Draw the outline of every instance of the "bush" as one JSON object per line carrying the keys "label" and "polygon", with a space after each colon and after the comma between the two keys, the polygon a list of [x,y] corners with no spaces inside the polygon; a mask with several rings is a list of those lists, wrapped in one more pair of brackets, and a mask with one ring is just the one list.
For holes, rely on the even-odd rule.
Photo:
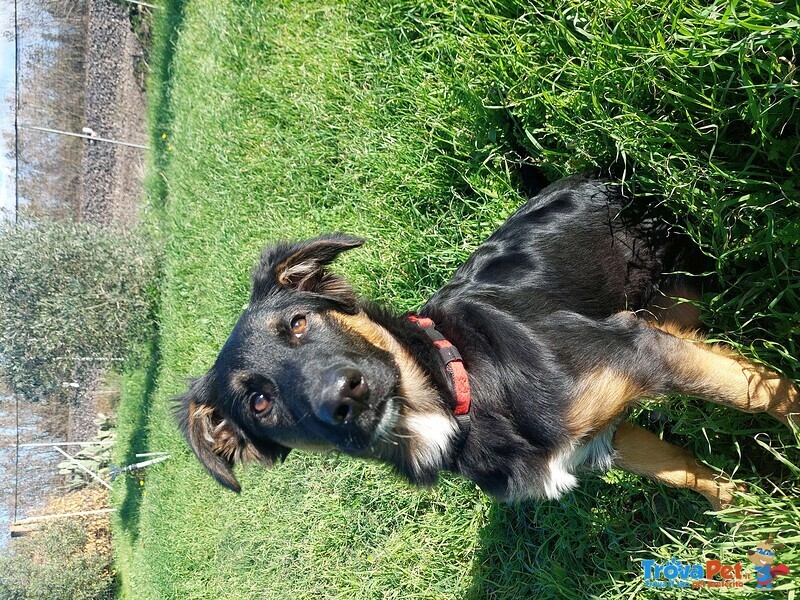
{"label": "bush", "polygon": [[0,321],[0,354],[5,362],[2,367],[11,390],[30,400],[36,400],[44,396],[66,397],[65,382],[88,382],[95,373],[130,356],[130,350],[152,333],[151,315],[155,296],[154,273],[156,264],[152,247],[140,232],[103,228],[94,224],[46,220],[31,220],[15,226],[7,225],[0,227]]}
{"label": "bush", "polygon": [[88,535],[76,522],[66,521],[51,526],[44,531],[29,537],[15,539],[0,555],[0,597],[9,600],[95,600],[114,598],[114,576],[110,566],[110,556],[90,551]]}

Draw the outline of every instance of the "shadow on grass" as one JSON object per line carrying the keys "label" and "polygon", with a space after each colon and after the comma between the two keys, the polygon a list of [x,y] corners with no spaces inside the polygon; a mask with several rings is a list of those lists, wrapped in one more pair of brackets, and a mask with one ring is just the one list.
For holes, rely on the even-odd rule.
{"label": "shadow on grass", "polygon": [[[123,464],[133,464],[141,460],[135,455],[147,452],[149,447],[148,434],[148,424],[161,365],[160,346],[159,340],[156,335],[150,343],[150,359],[145,378],[141,401],[137,411],[137,417],[127,449],[123,459]],[[125,496],[121,505],[118,509],[118,514],[123,528],[134,543],[139,536],[139,525],[142,496],[139,490],[138,477],[133,477],[126,473],[122,475],[125,483]]]}
{"label": "shadow on grass", "polygon": [[[161,136],[169,131],[173,118],[170,100],[172,81],[171,73],[177,48],[178,35],[184,21],[184,0],[168,0],[162,5],[164,10],[158,12],[153,53],[154,61],[148,87],[148,96],[153,167],[147,186],[149,191],[151,205],[157,209],[163,208],[167,197],[167,186],[163,174],[169,164],[170,154],[167,150],[169,139]],[[148,448],[148,422],[161,365],[160,342],[156,332],[150,344],[149,359],[141,400],[129,445],[123,460],[124,464],[132,464],[138,461],[136,454],[146,452]],[[124,475],[125,497],[117,512],[123,528],[134,542],[138,537],[142,496],[139,492],[138,478]],[[153,313],[158,312],[157,306]]]}
{"label": "shadow on grass", "polygon": [[[581,491],[566,497],[560,502],[546,501],[515,506],[492,503],[489,514],[489,522],[480,532],[480,552],[473,565],[473,583],[466,597],[472,600],[487,598],[554,598],[577,599],[602,596],[612,590],[627,587],[629,593],[637,581],[640,559],[649,557],[648,548],[670,542],[660,526],[665,522],[677,524],[703,520],[704,505],[681,496],[677,501],[649,490],[630,491],[601,481],[586,480]],[[609,502],[601,499],[627,497],[629,504],[627,508],[609,506]],[[725,528],[721,523],[705,525],[706,533],[711,527]]]}
{"label": "shadow on grass", "polygon": [[150,108],[150,130],[153,166],[153,173],[148,184],[151,194],[151,200],[156,208],[162,208],[167,200],[167,184],[162,175],[169,165],[171,154],[168,150],[173,114],[170,102],[172,83],[172,71],[180,30],[184,21],[184,0],[169,0],[165,3],[157,24],[156,40],[153,51],[155,59],[148,86],[148,101]]}

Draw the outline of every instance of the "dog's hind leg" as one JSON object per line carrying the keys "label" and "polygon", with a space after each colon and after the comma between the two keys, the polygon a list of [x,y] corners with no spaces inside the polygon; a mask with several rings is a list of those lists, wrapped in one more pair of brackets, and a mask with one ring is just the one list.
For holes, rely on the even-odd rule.
{"label": "dog's hind leg", "polygon": [[673,286],[664,292],[659,292],[646,309],[640,311],[641,317],[651,322],[656,326],[667,324],[686,329],[697,330],[703,326],[700,320],[700,309],[694,302],[700,299],[701,295],[699,290],[684,284]]}
{"label": "dog's hind leg", "polygon": [[[749,413],[765,412],[787,425],[792,421],[800,425],[800,393],[792,381],[748,360],[727,346],[707,344],[699,334],[687,332],[670,324],[646,323],[630,315],[620,314],[604,322],[601,329],[597,326],[585,328],[583,339],[589,342],[574,352],[584,366],[592,354],[577,354],[582,350],[601,346],[613,359],[584,372],[578,379],[575,396],[567,415],[568,429],[575,439],[591,438],[613,424],[631,403],[643,398],[672,394],[682,394],[698,397]],[[691,455],[660,440],[652,434],[628,424],[621,424],[612,442],[618,456],[617,464],[633,472],[652,477],[669,485],[694,489],[708,498],[716,508],[731,500],[735,484],[718,479],[710,470],[699,466]],[[602,337],[596,337],[598,330],[603,332]]]}
{"label": "dog's hind leg", "polygon": [[719,510],[732,504],[734,491],[744,489],[699,463],[691,453],[662,440],[654,434],[629,422],[621,422],[616,431],[612,443],[615,453],[614,465],[640,476],[648,477],[671,487],[687,488],[703,495],[711,504],[714,510]]}
{"label": "dog's hind leg", "polygon": [[[588,328],[583,338],[590,341],[586,346],[604,344],[604,350],[617,359],[583,373],[578,379],[575,398],[566,417],[571,434],[579,439],[603,430],[618,418],[630,404],[638,399],[673,394],[682,394],[701,398],[749,413],[766,412],[788,426],[791,419],[800,426],[800,394],[796,385],[790,380],[746,359],[731,348],[723,345],[706,343],[700,334],[687,331],[670,322],[652,323],[621,314],[606,321],[605,325],[613,324],[610,336],[607,329],[603,338],[591,337],[592,331]],[[586,356],[582,361],[585,365],[591,357]]]}
{"label": "dog's hind leg", "polygon": [[788,426],[790,419],[800,425],[800,394],[797,387],[791,380],[748,360],[731,348],[718,344],[707,344],[700,335],[672,327],[667,323],[651,325],[666,332],[665,364],[667,368],[668,392],[676,392],[698,397],[748,413],[765,412]]}

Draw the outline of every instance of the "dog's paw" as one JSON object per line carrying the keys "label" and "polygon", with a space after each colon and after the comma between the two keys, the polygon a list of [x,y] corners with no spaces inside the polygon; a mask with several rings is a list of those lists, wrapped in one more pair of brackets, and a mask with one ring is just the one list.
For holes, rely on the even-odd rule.
{"label": "dog's paw", "polygon": [[711,504],[714,511],[719,511],[728,508],[734,504],[736,494],[746,493],[748,489],[744,483],[738,483],[728,480],[716,480],[716,489],[714,493],[705,496]]}
{"label": "dog's paw", "polygon": [[795,383],[785,378],[781,377],[778,387],[775,400],[772,401],[770,409],[767,412],[774,418],[782,422],[790,428],[800,433],[800,391]]}

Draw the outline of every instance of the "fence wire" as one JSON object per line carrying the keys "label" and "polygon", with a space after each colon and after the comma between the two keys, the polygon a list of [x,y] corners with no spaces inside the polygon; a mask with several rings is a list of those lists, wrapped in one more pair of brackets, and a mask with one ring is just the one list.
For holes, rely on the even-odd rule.
{"label": "fence wire", "polygon": [[[146,51],[152,7],[113,0],[15,0],[13,21],[15,50],[14,95],[7,100],[14,109],[14,129],[4,134],[6,151],[13,151],[16,210],[14,216],[42,216],[124,225],[134,222],[141,199],[147,141],[145,110],[145,79],[149,69]],[[14,465],[0,473],[0,517],[13,523],[42,511],[46,499],[65,494],[76,485],[72,472],[65,474],[64,457],[46,448],[20,448],[20,443],[91,440],[101,433],[97,413],[109,411],[109,392],[81,386],[70,406],[28,402],[4,393],[0,384],[0,455],[4,464]]]}
{"label": "fence wire", "polygon": [[140,40],[150,34],[143,27],[142,12],[151,8],[110,0],[16,0],[15,36],[16,40],[16,117],[15,138],[17,209],[39,215],[75,218],[105,223],[134,220],[139,200],[147,139],[144,121],[144,80],[149,66]]}

